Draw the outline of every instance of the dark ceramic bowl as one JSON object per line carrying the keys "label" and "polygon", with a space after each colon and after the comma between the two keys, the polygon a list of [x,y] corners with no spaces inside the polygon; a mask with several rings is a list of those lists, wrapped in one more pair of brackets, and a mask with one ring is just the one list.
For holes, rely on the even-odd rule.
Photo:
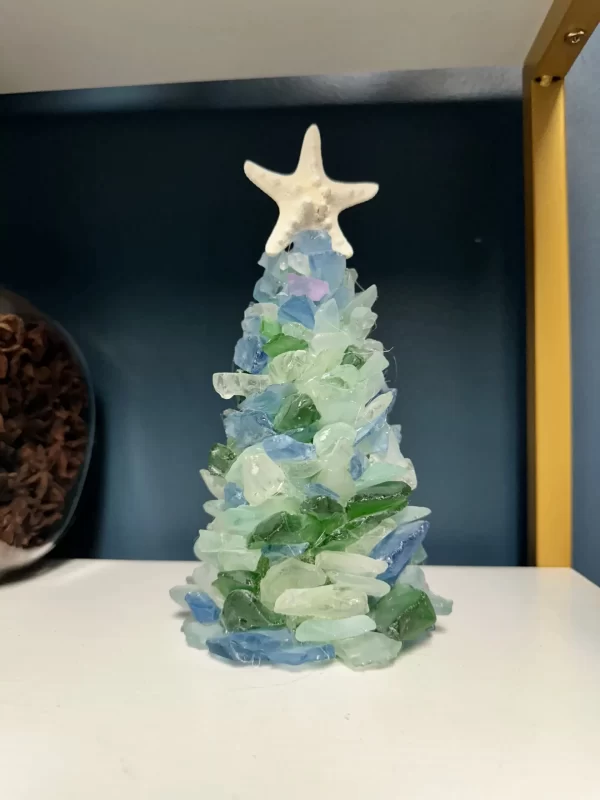
{"label": "dark ceramic bowl", "polygon": [[[75,475],[71,479],[60,513],[60,518],[40,531],[33,541],[24,546],[9,544],[0,537],[0,573],[31,565],[52,550],[73,522],[82,493],[89,467],[93,448],[96,420],[95,403],[89,369],[79,348],[71,336],[58,324],[40,312],[26,300],[8,291],[0,289],[0,319],[6,319],[3,315],[15,315],[21,318],[27,327],[31,323],[43,323],[54,342],[60,345],[78,371],[87,393],[87,404],[79,415],[85,426],[87,435],[87,442],[81,446],[78,457],[83,456]],[[35,395],[29,404],[29,408],[36,409]],[[8,377],[0,380],[0,384],[7,383]],[[0,466],[0,470],[6,474],[6,468]],[[9,502],[5,496],[0,501]],[[0,431],[0,443],[4,436]],[[25,409],[25,419],[29,412]]]}

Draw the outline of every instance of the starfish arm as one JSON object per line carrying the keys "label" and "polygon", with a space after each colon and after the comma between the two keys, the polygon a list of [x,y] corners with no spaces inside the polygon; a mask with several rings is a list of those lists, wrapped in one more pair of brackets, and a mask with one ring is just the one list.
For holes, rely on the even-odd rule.
{"label": "starfish arm", "polygon": [[278,188],[281,184],[283,176],[277,173],[270,171],[251,161],[247,160],[244,164],[244,171],[249,180],[270,197],[275,200]]}
{"label": "starfish arm", "polygon": [[332,223],[329,233],[331,238],[332,249],[348,259],[353,255],[353,249],[340,228],[339,222],[336,218]]}
{"label": "starfish arm", "polygon": [[285,248],[292,240],[294,231],[290,229],[289,218],[281,212],[279,217],[267,242],[265,248],[265,252],[270,256],[275,256],[282,252]]}
{"label": "starfish arm", "polygon": [[379,187],[377,183],[354,183],[336,182],[332,181],[331,188],[334,200],[342,209],[348,208],[367,201],[371,199],[377,194]]}
{"label": "starfish arm", "polygon": [[311,176],[321,178],[325,176],[322,158],[320,133],[317,125],[313,124],[307,130],[304,137],[297,168],[297,172],[302,172]]}

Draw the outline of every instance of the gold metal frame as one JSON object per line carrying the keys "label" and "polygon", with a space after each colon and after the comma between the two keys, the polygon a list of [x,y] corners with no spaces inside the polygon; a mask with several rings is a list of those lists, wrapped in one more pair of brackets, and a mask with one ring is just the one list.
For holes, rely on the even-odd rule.
{"label": "gold metal frame", "polygon": [[565,102],[565,76],[600,21],[600,0],[555,0],[526,59],[523,72],[524,97],[528,288],[527,338],[528,348],[528,508],[529,560],[538,566],[570,566],[572,551],[572,464],[571,351],[567,177],[566,166]]}

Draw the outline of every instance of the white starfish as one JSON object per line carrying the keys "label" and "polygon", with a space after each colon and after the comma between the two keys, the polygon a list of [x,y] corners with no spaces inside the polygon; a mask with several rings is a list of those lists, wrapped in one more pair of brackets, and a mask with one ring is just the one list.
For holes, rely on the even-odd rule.
{"label": "white starfish", "polygon": [[340,212],[374,197],[379,187],[374,183],[345,183],[331,180],[324,172],[321,149],[321,139],[318,127],[313,124],[306,130],[297,167],[294,173],[286,175],[270,171],[250,161],[244,162],[245,175],[279,205],[279,217],[265,247],[267,255],[276,255],[289,245],[296,233],[305,230],[326,230],[330,235],[333,249],[347,258],[352,257],[353,249],[339,227],[338,216]]}

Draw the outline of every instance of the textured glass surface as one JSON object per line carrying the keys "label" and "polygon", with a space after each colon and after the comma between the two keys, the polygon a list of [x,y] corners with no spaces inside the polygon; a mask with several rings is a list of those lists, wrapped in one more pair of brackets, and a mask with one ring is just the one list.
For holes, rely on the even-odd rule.
{"label": "textured glass surface", "polygon": [[292,249],[260,260],[265,275],[258,281],[253,304],[246,310],[233,362],[244,371],[214,376],[220,394],[237,393],[240,402],[223,413],[225,441],[214,445],[202,476],[215,497],[210,509],[215,519],[199,535],[194,552],[212,569],[212,581],[199,574],[200,587],[174,587],[173,600],[191,607],[196,623],[208,626],[220,622],[221,632],[211,637],[191,623],[184,632],[192,647],[206,647],[215,656],[238,663],[295,666],[337,658],[353,669],[381,667],[395,660],[404,642],[428,634],[436,620],[436,613],[449,613],[452,603],[432,593],[418,564],[424,557],[422,544],[429,527],[428,509],[408,505],[417,482],[412,462],[400,452],[400,428],[387,421],[397,392],[386,384],[388,362],[382,344],[369,337],[377,316],[372,309],[378,293],[374,286],[356,293],[356,273],[347,269],[344,257],[332,251],[329,237],[323,231],[297,234]]}

